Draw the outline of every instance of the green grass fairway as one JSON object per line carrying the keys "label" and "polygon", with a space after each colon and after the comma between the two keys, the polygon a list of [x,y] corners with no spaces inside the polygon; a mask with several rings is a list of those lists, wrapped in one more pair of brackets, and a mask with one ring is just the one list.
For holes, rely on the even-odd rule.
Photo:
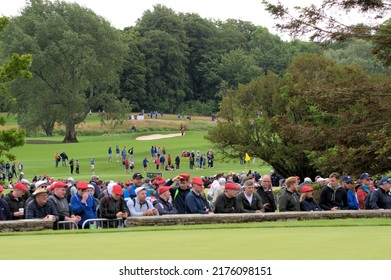
{"label": "green grass fairway", "polygon": [[391,230],[391,221],[387,219],[352,219],[348,220],[254,223],[250,224],[238,224],[131,228],[121,230],[97,231],[60,232],[18,233],[1,234],[2,248],[0,252],[0,259],[29,259],[79,259],[83,260],[114,259],[152,259],[163,260],[180,259],[187,260],[196,259],[203,260],[216,259],[239,260],[252,259],[259,260],[263,259],[272,260],[353,260],[366,259],[377,260],[390,259],[390,253],[387,246]]}
{"label": "green grass fairway", "polygon": [[[20,160],[24,163],[24,172],[28,180],[32,179],[34,175],[43,175],[47,174],[55,178],[66,178],[71,176],[69,167],[62,167],[60,163],[58,168],[55,168],[54,153],[65,151],[70,158],[78,159],[80,163],[80,175],[73,174],[72,176],[77,180],[89,180],[92,174],[90,166],[90,161],[93,156],[95,159],[95,173],[99,175],[104,180],[111,179],[117,181],[123,181],[131,179],[131,175],[125,174],[123,165],[119,163],[115,162],[115,146],[118,145],[121,150],[125,145],[127,149],[134,147],[135,172],[142,172],[142,161],[146,156],[150,162],[148,168],[148,172],[156,172],[156,166],[151,160],[150,149],[152,145],[165,147],[167,152],[171,154],[173,163],[176,155],[181,155],[183,150],[190,151],[195,151],[200,150],[201,153],[206,153],[209,149],[213,148],[212,144],[204,139],[206,131],[188,131],[184,137],[178,137],[155,140],[145,140],[143,141],[135,140],[138,136],[154,134],[164,134],[179,133],[176,131],[163,131],[159,132],[149,132],[129,134],[120,134],[97,136],[82,136],[78,137],[79,143],[73,144],[65,144],[61,143],[51,144],[27,144],[22,147],[13,149],[11,152],[16,155],[16,162]],[[270,167],[266,165],[262,165],[259,160],[251,161],[251,165],[246,168],[239,164],[239,160],[235,160],[222,162],[220,156],[216,154],[215,168],[211,169],[196,169],[190,170],[189,165],[188,158],[181,158],[181,166],[179,171],[163,171],[163,177],[168,179],[173,177],[180,173],[189,173],[193,176],[206,176],[213,175],[219,172],[239,172],[250,169],[266,174],[270,171]],[[49,138],[29,138],[26,140],[62,141],[62,137],[55,137]],[[114,162],[107,162],[107,151],[110,144],[113,149]]]}

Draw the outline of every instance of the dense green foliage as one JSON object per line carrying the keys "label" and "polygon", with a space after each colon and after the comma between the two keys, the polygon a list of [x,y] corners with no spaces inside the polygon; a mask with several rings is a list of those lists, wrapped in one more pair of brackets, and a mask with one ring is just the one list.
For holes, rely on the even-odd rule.
{"label": "dense green foliage", "polygon": [[[264,28],[239,20],[216,21],[204,19],[198,15],[189,13],[183,14],[161,5],[156,5],[153,10],[147,10],[136,24],[121,31],[113,29],[108,22],[91,11],[74,3],[54,2],[43,0],[31,0],[18,17],[12,18],[9,27],[0,39],[5,53],[9,54],[15,51],[26,51],[33,55],[33,62],[32,66],[33,78],[28,81],[17,80],[9,90],[17,101],[16,106],[13,111],[18,113],[18,122],[28,133],[43,130],[48,136],[52,135],[55,122],[67,125],[64,141],[76,141],[74,126],[83,121],[91,108],[93,111],[104,110],[117,117],[123,114],[123,108],[148,112],[155,110],[167,113],[179,113],[183,111],[187,113],[209,115],[218,111],[218,105],[227,90],[249,82],[270,71],[281,74],[296,55],[305,52],[317,52],[318,48],[314,44],[297,41],[285,42]],[[39,107],[46,110],[37,110],[37,99]],[[2,108],[8,108],[10,104],[4,104]]]}
{"label": "dense green foliage", "polygon": [[[30,78],[32,74],[28,71],[32,61],[30,54],[20,55],[16,53],[13,53],[10,59],[6,60],[5,64],[0,64],[0,95],[3,102],[12,102],[14,101],[8,94],[6,85],[14,80],[19,77],[24,78]],[[22,130],[13,128],[12,129],[4,130],[0,131],[0,158],[4,157],[11,160],[15,158],[13,154],[9,151],[15,147],[22,146],[25,142],[24,138],[26,133]],[[0,33],[4,31],[9,24],[10,20],[6,17],[0,17]],[[2,127],[5,123],[5,120],[1,115],[0,120],[0,124]]]}
{"label": "dense green foliage", "polygon": [[319,173],[326,176],[333,171],[357,175],[365,171],[380,175],[390,170],[391,158],[390,144],[391,140],[390,128],[391,124],[387,112],[388,105],[391,101],[390,76],[369,76],[356,66],[342,66],[325,58],[313,55],[304,55],[297,58],[288,68],[283,79],[274,74],[270,74],[230,92],[223,100],[220,115],[224,119],[206,136],[226,155],[235,157],[246,152],[259,157],[274,167],[278,173],[284,176],[294,175],[315,177]]}
{"label": "dense green foliage", "polygon": [[18,51],[29,52],[33,57],[32,68],[33,78],[25,81],[19,81],[13,84],[12,90],[17,102],[16,111],[18,112],[19,122],[22,126],[31,129],[41,126],[49,134],[55,122],[63,123],[66,127],[64,142],[76,142],[75,125],[83,121],[90,109],[92,104],[99,104],[105,108],[115,105],[119,77],[118,76],[123,67],[123,63],[126,52],[126,46],[118,31],[111,27],[107,21],[95,15],[92,11],[75,4],[37,0],[32,0],[30,4],[22,11],[22,15],[13,19],[2,39],[7,53]]}

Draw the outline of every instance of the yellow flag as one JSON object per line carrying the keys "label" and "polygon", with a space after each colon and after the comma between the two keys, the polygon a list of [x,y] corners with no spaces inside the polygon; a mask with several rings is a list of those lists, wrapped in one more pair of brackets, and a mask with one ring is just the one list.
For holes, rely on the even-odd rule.
{"label": "yellow flag", "polygon": [[245,161],[250,161],[250,157],[247,152],[245,155]]}

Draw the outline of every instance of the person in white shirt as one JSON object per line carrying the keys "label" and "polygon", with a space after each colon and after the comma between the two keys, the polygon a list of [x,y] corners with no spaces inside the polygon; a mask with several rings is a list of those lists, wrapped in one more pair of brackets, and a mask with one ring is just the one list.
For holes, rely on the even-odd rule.
{"label": "person in white shirt", "polygon": [[147,199],[146,188],[144,187],[139,187],[135,189],[136,197],[127,201],[127,206],[129,210],[131,216],[153,216],[160,215],[158,211],[153,205],[149,199]]}
{"label": "person in white shirt", "polygon": [[254,180],[247,180],[244,184],[244,191],[238,194],[237,197],[240,213],[260,213],[264,212],[264,209],[261,197],[259,195],[255,190],[255,185],[253,181]]}

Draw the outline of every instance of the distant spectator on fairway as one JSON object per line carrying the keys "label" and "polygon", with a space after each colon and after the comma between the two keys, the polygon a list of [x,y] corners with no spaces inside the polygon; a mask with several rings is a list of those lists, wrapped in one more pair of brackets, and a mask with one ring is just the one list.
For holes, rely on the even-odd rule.
{"label": "distant spectator on fairway", "polygon": [[85,220],[90,219],[94,219],[97,217],[96,213],[97,205],[93,196],[88,193],[88,183],[81,181],[77,183],[77,192],[71,199],[71,209],[74,214],[82,217],[78,224],[80,228]]}
{"label": "distant spectator on fairway", "polygon": [[178,214],[177,210],[170,201],[171,199],[170,188],[172,187],[168,186],[159,186],[158,191],[159,196],[157,199],[154,203],[155,208],[157,209],[160,215],[162,215]]}
{"label": "distant spectator on fairway", "polygon": [[180,166],[180,158],[178,154],[175,159],[175,169],[178,170],[179,170]]}
{"label": "distant spectator on fairway", "polygon": [[120,150],[117,144],[115,149],[116,155],[116,161],[119,162],[120,156]]}
{"label": "distant spectator on fairway", "polygon": [[112,148],[113,147],[109,146],[108,151],[108,162],[112,162]]}
{"label": "distant spectator on fairway", "polygon": [[121,153],[122,159],[122,164],[127,156],[126,147],[124,146]]}
{"label": "distant spectator on fairway", "polygon": [[298,181],[296,177],[290,177],[285,180],[286,188],[282,193],[280,196],[279,201],[279,210],[280,212],[293,211],[300,211],[300,200],[298,192]]}
{"label": "distant spectator on fairway", "polygon": [[67,154],[63,151],[60,155],[62,162],[62,166],[66,167],[66,163],[68,159],[68,158]]}
{"label": "distant spectator on fairway", "polygon": [[20,176],[23,171],[23,164],[20,160],[18,163],[18,170]]}
{"label": "distant spectator on fairway", "polygon": [[74,160],[72,157],[71,160],[69,162],[70,169],[70,173],[73,174],[74,168]]}
{"label": "distant spectator on fairway", "polygon": [[75,169],[76,174],[80,174],[80,165],[78,160],[76,160],[76,165],[75,163],[76,167],[76,171]]}
{"label": "distant spectator on fairway", "polygon": [[125,158],[124,162],[123,163],[125,170],[125,174],[128,174],[129,172],[129,168],[130,164],[128,158]]}
{"label": "distant spectator on fairway", "polygon": [[90,163],[92,173],[94,174],[95,170],[95,162],[94,158],[91,158]]}
{"label": "distant spectator on fairway", "polygon": [[146,172],[147,171],[149,160],[148,162],[147,157],[145,157],[143,161],[143,171]]}
{"label": "distant spectator on fairway", "polygon": [[131,216],[154,216],[159,215],[159,213],[157,209],[153,206],[150,200],[147,200],[147,196],[146,189],[145,187],[139,187],[135,190],[136,196],[137,197],[128,200],[127,202],[127,206],[129,210]]}
{"label": "distant spectator on fairway", "polygon": [[57,153],[56,152],[54,157],[55,159],[55,167],[57,168],[59,163],[61,159],[60,155]]}
{"label": "distant spectator on fairway", "polygon": [[255,190],[255,185],[253,180],[248,180],[244,182],[244,191],[239,193],[237,196],[238,204],[241,213],[260,213],[264,212],[264,210],[261,197],[259,195]]}

